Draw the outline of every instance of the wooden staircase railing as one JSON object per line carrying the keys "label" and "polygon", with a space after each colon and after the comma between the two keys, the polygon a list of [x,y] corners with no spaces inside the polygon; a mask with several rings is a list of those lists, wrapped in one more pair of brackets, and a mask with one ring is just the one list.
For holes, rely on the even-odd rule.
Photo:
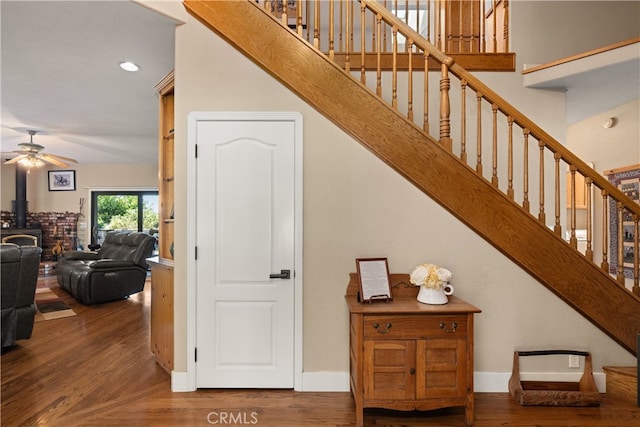
{"label": "wooden staircase railing", "polygon": [[[441,71],[439,86],[439,141],[449,149],[453,149],[453,140],[460,159],[474,168],[479,175],[484,176],[498,189],[515,201],[517,192],[523,209],[528,212],[535,208],[538,219],[563,238],[563,221],[567,213],[569,244],[577,251],[576,222],[576,197],[578,192],[586,193],[586,246],[583,255],[590,261],[597,260],[604,272],[615,271],[619,286],[625,286],[626,277],[630,277],[632,291],[640,296],[639,277],[638,225],[640,217],[640,206],[518,110],[436,47],[388,9],[390,5],[398,7],[398,1],[363,0],[359,2],[334,0],[318,1],[298,0],[291,12],[296,14],[294,29],[299,35],[305,32],[302,23],[314,18],[313,46],[320,49],[320,28],[330,28],[327,40],[329,60],[334,60],[336,43],[333,30],[338,14],[341,42],[343,37],[342,22],[346,22],[345,63],[340,65],[348,72],[352,71],[349,52],[353,47],[353,33],[358,21],[353,17],[354,3],[358,3],[360,38],[360,79],[363,85],[368,85],[364,55],[377,54],[375,82],[368,84],[378,96],[429,134],[431,126],[429,74],[411,68],[417,59],[425,63],[435,60]],[[455,82],[459,112],[456,121],[460,131],[452,136],[452,86]],[[404,74],[398,71],[398,55],[404,53],[409,55],[405,87],[400,87]],[[386,65],[381,55],[390,49],[391,63]],[[468,135],[475,132],[475,147],[468,143]],[[413,77],[418,73],[424,80],[421,88]],[[290,22],[285,10],[278,17],[284,22]],[[599,235],[600,249],[594,248],[595,233]],[[490,117],[490,135],[482,128],[488,124],[486,117]],[[262,5],[270,12],[273,2],[266,1]],[[625,235],[625,224],[628,238],[616,238],[612,247],[612,237]],[[397,41],[401,38],[406,41],[401,50]],[[321,3],[325,4],[326,14],[321,14]],[[423,106],[421,114],[416,115],[417,106]],[[610,224],[615,224],[614,236],[610,232]],[[391,77],[383,78],[386,70],[390,71]],[[615,265],[610,265],[610,258],[616,259]],[[599,194],[599,200],[594,194],[594,188]],[[596,202],[601,203],[600,209],[596,209]],[[519,160],[514,156],[519,151]]]}
{"label": "wooden staircase railing", "polygon": [[[469,71],[515,71],[515,55],[509,52],[509,0],[503,0],[392,0],[382,0],[381,4],[400,17],[404,23],[420,33],[422,37],[453,57]],[[369,70],[376,69],[376,59],[379,52],[383,69],[391,69],[391,51],[392,35],[390,27],[384,26],[377,31],[376,17],[370,14],[365,21],[360,19],[360,4],[353,0],[318,1],[314,0],[258,0],[257,2],[280,21],[344,68]],[[405,38],[399,33],[398,48],[395,54],[398,68],[405,71],[408,66],[408,55],[410,47]],[[425,65],[431,68],[440,66],[434,61],[429,62],[415,61],[411,64],[414,70],[423,70]]]}
{"label": "wooden staircase railing", "polygon": [[[384,73],[379,58],[376,71],[370,72],[341,67],[273,16],[261,5],[247,1],[210,2],[184,1],[187,10],[350,134],[411,182],[459,218],[632,353],[636,355],[636,336],[640,328],[640,299],[626,288],[624,272],[631,272],[630,289],[638,294],[638,227],[640,207],[538,126],[463,68],[433,46],[377,2],[362,0],[358,8],[362,22],[374,16],[379,33],[384,25],[390,27],[392,36],[392,70]],[[430,81],[431,74],[412,70],[400,74],[395,66],[397,34],[402,34],[411,46],[407,54],[424,62],[435,61],[440,64],[439,81]],[[587,245],[583,253],[577,250],[575,220],[576,177],[584,177],[588,197],[598,189],[600,204],[595,196],[587,202]],[[616,280],[611,278],[609,269],[610,219],[616,219],[618,235],[623,233],[622,222],[630,222],[635,232],[633,242],[619,240],[614,249],[618,255]],[[569,240],[565,240],[562,224],[567,202],[569,206]],[[633,250],[632,268],[625,270],[624,253],[630,246]],[[569,170],[569,201],[564,198],[564,170]],[[429,136],[432,128],[437,130],[437,140]],[[594,241],[600,241],[601,251],[594,248]]]}

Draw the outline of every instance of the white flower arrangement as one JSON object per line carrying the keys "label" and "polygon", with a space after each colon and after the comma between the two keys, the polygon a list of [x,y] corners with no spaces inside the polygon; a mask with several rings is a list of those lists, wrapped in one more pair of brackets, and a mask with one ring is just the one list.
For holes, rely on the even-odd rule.
{"label": "white flower arrangement", "polygon": [[417,266],[410,275],[410,282],[416,286],[423,286],[427,288],[437,289],[448,283],[452,277],[452,273],[448,270],[437,265],[431,264],[422,264]]}

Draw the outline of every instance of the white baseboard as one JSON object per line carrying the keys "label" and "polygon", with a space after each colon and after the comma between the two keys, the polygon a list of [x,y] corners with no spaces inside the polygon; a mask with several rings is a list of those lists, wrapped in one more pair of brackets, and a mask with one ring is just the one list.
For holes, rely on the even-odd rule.
{"label": "white baseboard", "polygon": [[[350,392],[349,372],[332,372],[326,371],[324,372],[302,372],[302,388],[296,390],[303,392]],[[474,389],[476,393],[501,392],[508,392],[508,382],[512,372],[474,372]],[[572,373],[562,372],[540,373],[530,373],[520,372],[521,380],[556,381],[577,382],[580,378],[583,372]],[[171,378],[172,392],[183,392],[194,391],[189,385],[187,373],[173,371]],[[600,393],[606,393],[606,373],[593,373],[594,380]]]}
{"label": "white baseboard", "polygon": [[171,373],[171,388],[172,392],[186,392],[195,391],[195,389],[189,385],[188,374],[187,372],[173,371]]}
{"label": "white baseboard", "polygon": [[298,390],[296,391],[313,392],[346,392],[350,391],[350,387],[349,372],[303,372],[302,390]]}

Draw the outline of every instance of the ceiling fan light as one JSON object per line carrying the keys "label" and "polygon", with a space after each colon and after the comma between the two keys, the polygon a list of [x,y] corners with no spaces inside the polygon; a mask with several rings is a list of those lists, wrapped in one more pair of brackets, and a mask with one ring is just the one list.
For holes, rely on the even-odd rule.
{"label": "ceiling fan light", "polygon": [[139,66],[132,62],[128,61],[123,61],[125,62],[121,62],[119,65],[123,70],[131,72],[135,72],[139,70]]}
{"label": "ceiling fan light", "polygon": [[44,166],[45,164],[42,160],[36,157],[26,157],[18,161],[18,163],[25,167],[30,168],[38,168]]}

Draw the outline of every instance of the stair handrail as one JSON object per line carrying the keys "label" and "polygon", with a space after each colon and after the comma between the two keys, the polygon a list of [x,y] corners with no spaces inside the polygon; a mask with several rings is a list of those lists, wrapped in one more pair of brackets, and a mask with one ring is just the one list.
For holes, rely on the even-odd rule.
{"label": "stair handrail", "polygon": [[[398,99],[398,62],[401,56],[398,47],[398,33],[406,39],[405,53],[408,57],[408,94],[406,119],[430,139],[435,139],[452,154],[451,122],[450,73],[459,79],[462,111],[460,128],[460,155],[453,155],[467,166],[466,120],[466,88],[474,90],[477,102],[477,140],[475,173],[491,182],[495,189],[515,202],[515,184],[522,185],[522,210],[530,214],[531,202],[539,204],[538,221],[579,252],[590,262],[594,263],[593,236],[597,226],[601,228],[600,270],[607,275],[614,273],[617,284],[628,290],[626,279],[633,279],[631,291],[640,297],[640,205],[633,202],[627,195],[476,77],[422,36],[377,0],[325,0],[329,12],[328,23],[320,20],[327,11],[320,8],[320,0],[295,0],[295,25],[290,25],[285,10],[279,18],[273,15],[271,0],[262,3],[265,11],[357,82],[349,63],[349,54],[361,56],[360,83],[399,114]],[[360,52],[356,54],[355,43],[347,45],[344,65],[335,60],[333,46],[333,34],[335,2],[347,3],[345,10],[353,12],[346,20],[346,37],[353,38],[356,24],[353,4],[360,3]],[[424,113],[422,129],[414,119],[412,85],[412,56],[424,55]],[[441,71],[440,80],[439,139],[430,135],[429,113],[428,69],[437,69],[438,63]],[[577,226],[577,175],[583,176],[586,201],[586,248],[578,249]],[[522,129],[524,160],[521,169],[523,182],[514,182],[513,124]],[[498,162],[503,145],[498,146],[497,116],[499,111],[508,120],[508,171]],[[536,142],[539,151],[538,194],[529,192],[530,163],[536,154],[529,151],[530,137]],[[482,138],[482,125],[489,120],[481,116],[483,102],[489,103],[492,111],[493,141],[484,142]],[[484,146],[492,143],[492,174],[490,178],[484,176],[482,152]],[[569,185],[566,206],[562,206],[561,166],[568,167],[567,181]],[[602,222],[595,226],[596,211],[593,185],[601,191]],[[329,53],[322,52],[319,45],[320,30],[329,29]],[[392,72],[391,89],[384,93],[382,70]],[[546,200],[553,198],[553,223],[547,224]],[[376,74],[375,89],[368,86],[366,73],[375,69]],[[562,209],[567,209],[567,232],[571,234],[568,239],[563,236]],[[623,222],[631,223],[632,241],[622,239],[628,229],[623,227]],[[375,57],[376,67],[365,66],[365,54]],[[369,51],[365,43],[365,34],[370,34],[375,43]],[[392,65],[381,58],[387,55],[390,42]],[[506,174],[508,183],[506,191],[498,186]],[[553,176],[547,170],[551,156],[554,168]],[[307,33],[313,33],[313,42],[303,34],[305,27]],[[304,7],[308,26],[304,27],[302,15]],[[374,14],[370,28],[367,14]],[[610,222],[618,227],[609,232]]]}
{"label": "stair handrail", "polygon": [[438,49],[431,43],[393,14],[376,0],[358,0],[375,13],[381,15],[386,22],[396,27],[404,36],[413,40],[414,44],[426,52],[439,63],[447,66],[449,71],[461,80],[465,80],[468,86],[481,93],[483,98],[492,103],[497,105],[499,110],[505,115],[513,117],[515,122],[523,128],[528,129],[533,137],[543,142],[552,152],[560,154],[561,158],[571,165],[575,166],[577,171],[589,178],[599,187],[604,190],[617,201],[623,202],[626,208],[640,216],[640,204],[635,204],[620,190],[614,186],[610,182],[531,120],[467,70],[455,63],[455,60]]}

